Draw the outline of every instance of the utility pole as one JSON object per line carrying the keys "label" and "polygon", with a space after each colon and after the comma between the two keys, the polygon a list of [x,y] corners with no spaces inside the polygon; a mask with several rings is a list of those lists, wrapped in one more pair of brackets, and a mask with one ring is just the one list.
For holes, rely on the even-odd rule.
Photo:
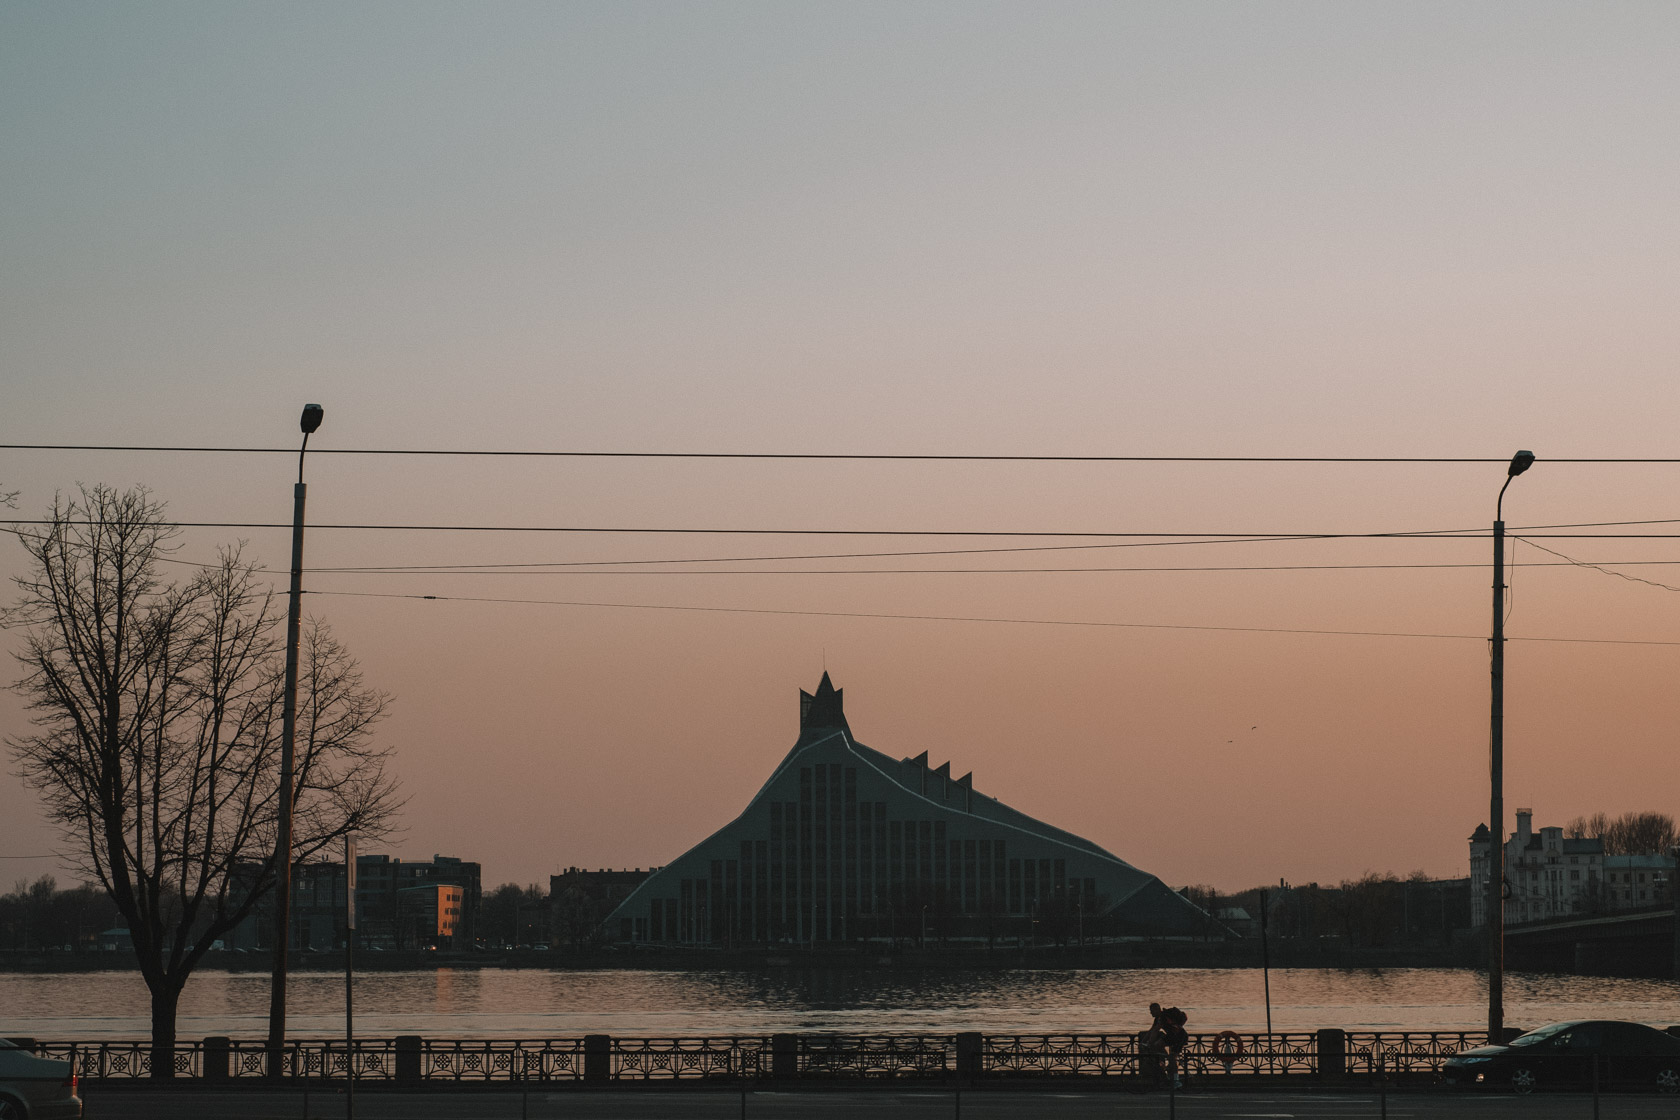
{"label": "utility pole", "polygon": [[1503,1041],[1503,950],[1504,918],[1503,905],[1504,863],[1503,794],[1504,658],[1505,571],[1504,566],[1505,524],[1502,518],[1502,499],[1512,479],[1527,470],[1535,460],[1533,452],[1518,451],[1509,465],[1507,478],[1499,493],[1493,530],[1494,551],[1491,658],[1490,782],[1490,840],[1488,898],[1488,978],[1489,982],[1488,1043],[1497,1045]]}
{"label": "utility pole", "polygon": [[303,438],[299,459],[298,480],[294,489],[294,513],[283,706],[281,769],[278,793],[278,832],[275,856],[276,885],[275,940],[268,1039],[266,1046],[268,1075],[275,1079],[283,1075],[286,1026],[286,1001],[292,881],[294,757],[301,606],[301,585],[306,487],[302,477],[308,437],[319,428],[324,413],[320,404],[306,404],[299,423]]}
{"label": "utility pole", "polygon": [[353,1022],[354,988],[353,954],[357,928],[357,849],[354,835],[346,835],[345,840],[346,924],[345,951],[345,1031],[346,1053],[346,1120],[353,1120],[356,1071]]}

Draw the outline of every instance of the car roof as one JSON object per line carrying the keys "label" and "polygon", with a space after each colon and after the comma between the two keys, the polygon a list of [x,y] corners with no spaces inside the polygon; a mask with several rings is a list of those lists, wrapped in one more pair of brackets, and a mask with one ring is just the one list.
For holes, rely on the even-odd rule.
{"label": "car roof", "polygon": [[1663,1028],[1631,1020],[1595,1019],[1576,1019],[1545,1024],[1525,1032],[1531,1034],[1542,1030],[1556,1032],[1562,1029],[1583,1026],[1610,1026],[1634,1028],[1680,1042],[1680,1039]]}

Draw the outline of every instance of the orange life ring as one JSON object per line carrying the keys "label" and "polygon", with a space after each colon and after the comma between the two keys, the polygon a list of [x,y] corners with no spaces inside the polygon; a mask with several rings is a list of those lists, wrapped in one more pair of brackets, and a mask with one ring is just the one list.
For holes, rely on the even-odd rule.
{"label": "orange life ring", "polygon": [[1225,1030],[1216,1035],[1212,1043],[1212,1050],[1216,1057],[1229,1069],[1236,1059],[1243,1056],[1246,1052],[1245,1044],[1242,1038],[1233,1031]]}

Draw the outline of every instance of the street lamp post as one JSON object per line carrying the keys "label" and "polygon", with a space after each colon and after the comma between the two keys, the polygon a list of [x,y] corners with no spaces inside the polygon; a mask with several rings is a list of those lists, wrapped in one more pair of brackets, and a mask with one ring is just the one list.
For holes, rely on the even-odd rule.
{"label": "street lamp post", "polygon": [[275,859],[276,868],[275,949],[271,985],[271,1003],[267,1044],[268,1070],[270,1077],[282,1076],[286,1026],[286,990],[290,925],[292,868],[294,756],[301,605],[301,586],[306,488],[303,478],[304,456],[309,435],[318,430],[324,414],[321,405],[312,403],[305,406],[299,423],[303,437],[299,458],[298,480],[294,489],[294,511],[283,708],[278,830]]}
{"label": "street lamp post", "polygon": [[1524,450],[1516,453],[1509,464],[1507,477],[1499,492],[1493,536],[1494,547],[1493,618],[1491,649],[1490,796],[1490,849],[1488,869],[1488,976],[1489,980],[1488,1041],[1495,1045],[1503,1041],[1503,946],[1504,924],[1503,901],[1504,869],[1503,794],[1504,654],[1505,573],[1504,566],[1505,523],[1502,518],[1502,498],[1511,481],[1534,463],[1534,453]]}

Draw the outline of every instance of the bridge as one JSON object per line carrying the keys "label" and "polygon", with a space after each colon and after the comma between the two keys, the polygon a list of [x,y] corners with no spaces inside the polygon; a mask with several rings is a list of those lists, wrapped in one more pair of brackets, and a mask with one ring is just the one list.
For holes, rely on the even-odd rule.
{"label": "bridge", "polygon": [[1680,936],[1676,930],[1675,909],[1662,909],[1545,921],[1507,927],[1505,935],[1505,966],[1510,969],[1628,977],[1680,977]]}

